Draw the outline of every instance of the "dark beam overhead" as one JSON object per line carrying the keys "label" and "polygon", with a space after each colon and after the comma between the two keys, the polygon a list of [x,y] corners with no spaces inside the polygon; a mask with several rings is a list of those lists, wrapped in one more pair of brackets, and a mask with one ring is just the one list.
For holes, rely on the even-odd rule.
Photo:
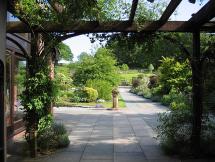
{"label": "dark beam overhead", "polygon": [[149,26],[147,26],[147,30],[150,29],[153,31],[153,30],[155,31],[157,30],[167,22],[169,18],[175,10],[179,4],[180,4],[182,0],[171,0],[167,7],[160,18],[157,22],[153,23]]}
{"label": "dark beam overhead", "polygon": [[193,14],[192,18],[191,18],[181,26],[179,30],[186,30],[190,28],[193,28],[195,30],[201,29],[201,26],[208,22],[213,18],[215,17],[215,0],[211,0],[206,4],[195,14]]}
{"label": "dark beam overhead", "polygon": [[[192,28],[182,29],[179,27],[186,22],[182,21],[170,21],[166,22],[163,26],[160,27],[160,22],[158,21],[151,22],[147,22],[143,25],[142,29],[138,28],[136,24],[132,22],[132,25],[129,25],[127,21],[119,21],[103,22],[99,23],[96,21],[75,21],[75,22],[68,24],[70,25],[58,24],[52,24],[48,22],[44,26],[43,24],[43,28],[35,28],[35,32],[66,32],[73,33],[71,32],[80,33],[86,33],[107,32],[143,32],[154,31],[155,28],[157,28],[157,31],[170,32],[193,32]],[[8,22],[7,25],[7,32],[10,33],[26,33],[30,32],[30,30],[27,25],[21,22]],[[199,30],[214,32],[215,30],[214,23],[207,23]]]}
{"label": "dark beam overhead", "polygon": [[183,0],[171,0],[169,4],[163,13],[159,20],[160,21],[164,23],[167,21],[168,21],[169,18],[181,2]]}
{"label": "dark beam overhead", "polygon": [[133,0],[130,14],[129,21],[131,24],[133,22],[135,15],[138,3],[138,0]]}

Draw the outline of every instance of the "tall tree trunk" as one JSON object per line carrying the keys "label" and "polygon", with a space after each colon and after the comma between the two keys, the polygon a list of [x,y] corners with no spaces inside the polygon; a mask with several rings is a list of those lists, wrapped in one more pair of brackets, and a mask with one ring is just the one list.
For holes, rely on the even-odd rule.
{"label": "tall tree trunk", "polygon": [[195,156],[198,156],[200,152],[200,148],[201,132],[202,117],[203,107],[203,77],[202,66],[200,50],[200,33],[201,32],[197,31],[193,33],[193,47],[192,66],[192,80],[193,86],[192,90],[193,98],[192,102],[193,102],[192,106],[193,110],[193,124],[191,140],[192,148],[193,152]]}

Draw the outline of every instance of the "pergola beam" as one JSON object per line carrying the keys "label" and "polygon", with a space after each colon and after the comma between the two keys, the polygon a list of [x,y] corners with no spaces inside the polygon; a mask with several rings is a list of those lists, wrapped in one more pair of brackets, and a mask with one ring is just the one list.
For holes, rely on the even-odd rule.
{"label": "pergola beam", "polygon": [[160,21],[163,23],[167,22],[170,17],[175,10],[181,2],[183,0],[171,0],[169,4],[163,13],[159,20]]}
{"label": "pergola beam", "polygon": [[139,0],[133,0],[131,9],[129,19],[129,23],[131,23],[131,25],[134,20],[135,14],[137,9],[138,1]]}
{"label": "pergola beam", "polygon": [[[179,28],[186,22],[184,21],[170,21],[166,22],[163,26],[160,27],[160,22],[158,21],[151,22],[147,22],[143,25],[142,29],[138,28],[135,22],[133,22],[131,26],[128,23],[128,21],[118,21],[104,22],[100,23],[96,21],[75,21],[67,25],[59,24],[53,24],[48,22],[43,25],[43,29],[39,27],[34,30],[37,32],[63,32],[74,33],[72,32],[79,33],[83,33],[112,32],[139,32],[139,31],[143,32],[147,32],[156,31],[153,29],[157,28],[156,32],[157,31],[168,32],[193,32],[193,28]],[[8,22],[7,25],[7,32],[10,33],[28,33],[31,31],[27,25],[21,22]],[[215,27],[214,29],[215,24],[211,22],[206,24],[199,29],[202,31],[215,32]]]}
{"label": "pergola beam", "polygon": [[206,4],[195,14],[193,14],[192,18],[191,18],[181,26],[179,30],[186,30],[190,28],[194,28],[192,29],[197,30],[201,29],[201,28],[204,24],[208,22],[213,18],[215,17],[215,1],[213,0],[211,0]]}
{"label": "pergola beam", "polygon": [[175,10],[179,4],[180,4],[182,0],[171,0],[167,7],[158,21],[154,23],[151,23],[151,25],[147,26],[147,30],[150,29],[152,31],[156,31],[161,27],[167,22],[169,18]]}

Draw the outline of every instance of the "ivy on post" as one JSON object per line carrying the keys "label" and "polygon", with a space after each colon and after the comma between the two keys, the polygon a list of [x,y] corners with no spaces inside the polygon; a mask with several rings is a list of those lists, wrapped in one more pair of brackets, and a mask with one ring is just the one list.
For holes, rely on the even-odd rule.
{"label": "ivy on post", "polygon": [[[55,85],[50,75],[50,58],[52,48],[48,47],[50,44],[49,38],[45,35],[41,33],[34,33],[31,40],[32,43],[30,56],[27,59],[27,77],[25,83],[26,87],[25,91],[21,94],[22,99],[22,103],[25,114],[26,133],[25,136],[28,143],[31,157],[37,157],[37,134],[43,129],[51,124],[53,120],[50,110],[50,106],[52,102],[56,96]],[[55,41],[51,42],[51,47],[56,43]],[[44,43],[48,41],[49,43]]]}
{"label": "ivy on post", "polygon": [[191,140],[192,149],[195,156],[198,156],[200,152],[200,148],[201,132],[202,117],[203,107],[203,79],[202,64],[200,50],[200,32],[199,30],[195,30],[197,31],[193,32],[193,46],[192,65],[192,82],[193,86],[192,91],[192,98],[193,118],[193,124]]}
{"label": "ivy on post", "polygon": [[[27,141],[29,144],[30,156],[32,157],[36,157],[37,155],[37,131],[39,120],[39,113],[37,112],[41,107],[40,105],[43,103],[40,103],[39,99],[36,99],[37,97],[39,98],[38,91],[37,93],[37,89],[41,88],[38,86],[40,86],[36,79],[37,77],[37,73],[41,71],[42,69],[41,64],[42,64],[40,56],[42,54],[44,46],[44,43],[42,39],[42,35],[38,33],[35,33],[31,40],[32,43],[31,48],[31,55],[27,60],[28,65],[27,69],[28,69],[27,73],[28,73],[26,81],[26,89],[23,95],[22,101],[26,115],[25,114],[26,130],[26,137]],[[35,88],[31,87],[35,86]]]}

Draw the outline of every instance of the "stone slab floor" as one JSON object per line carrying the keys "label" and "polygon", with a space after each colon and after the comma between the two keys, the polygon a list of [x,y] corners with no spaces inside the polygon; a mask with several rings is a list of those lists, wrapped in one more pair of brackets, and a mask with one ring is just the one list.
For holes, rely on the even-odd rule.
{"label": "stone slab floor", "polygon": [[[70,143],[69,148],[63,149],[52,155],[33,160],[25,159],[24,162],[176,162],[183,161],[172,157],[168,157],[163,154],[156,139],[156,134],[154,130],[157,124],[157,113],[168,111],[168,109],[158,104],[149,101],[130,93],[128,88],[122,87],[120,89],[121,96],[126,100],[127,108],[113,111],[102,108],[56,108],[55,111],[56,120],[65,124],[69,134]],[[198,162],[202,161],[205,162],[210,160],[182,160],[189,162],[195,161]]]}

